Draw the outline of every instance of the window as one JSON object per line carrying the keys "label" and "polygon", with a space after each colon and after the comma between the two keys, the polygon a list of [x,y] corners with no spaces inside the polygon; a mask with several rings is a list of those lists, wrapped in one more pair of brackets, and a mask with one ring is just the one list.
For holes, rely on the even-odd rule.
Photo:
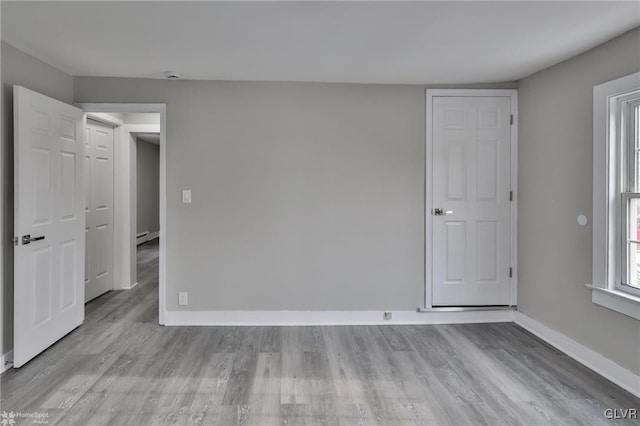
{"label": "window", "polygon": [[640,296],[640,269],[638,264],[640,260],[640,130],[640,91],[624,97],[629,99],[621,103],[621,113],[619,114],[621,134],[621,146],[622,182],[623,190],[620,197],[622,216],[621,228],[624,234],[622,252],[622,271],[620,279],[616,281],[616,286],[619,290],[629,292]]}
{"label": "window", "polygon": [[594,87],[594,144],[593,243],[593,282],[589,287],[593,289],[592,298],[594,302],[640,320],[640,72]]}

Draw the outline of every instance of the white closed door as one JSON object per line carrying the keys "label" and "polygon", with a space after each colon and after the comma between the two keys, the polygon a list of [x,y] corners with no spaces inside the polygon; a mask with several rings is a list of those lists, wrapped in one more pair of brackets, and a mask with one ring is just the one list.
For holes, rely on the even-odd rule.
{"label": "white closed door", "polygon": [[114,170],[113,165],[114,131],[113,127],[88,119],[85,130],[85,192],[86,240],[85,281],[85,301],[89,301],[114,288],[113,261],[113,210]]}
{"label": "white closed door", "polygon": [[511,287],[510,269],[511,121],[511,99],[507,97],[434,97],[432,112],[433,151],[432,156],[432,211],[427,213],[432,215],[432,306],[469,306],[510,305]]}
{"label": "white closed door", "polygon": [[84,264],[85,250],[84,233],[85,227],[83,181],[83,112],[76,108],[19,86],[14,86],[14,230],[15,234],[14,261],[14,367],[21,366],[82,323],[84,318]]}

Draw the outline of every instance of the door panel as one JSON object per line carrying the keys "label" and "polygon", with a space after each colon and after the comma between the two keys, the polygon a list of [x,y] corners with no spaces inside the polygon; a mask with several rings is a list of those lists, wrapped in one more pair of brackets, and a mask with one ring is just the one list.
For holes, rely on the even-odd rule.
{"label": "door panel", "polygon": [[34,316],[32,326],[36,327],[46,321],[51,319],[52,297],[51,280],[52,282],[52,248],[48,246],[32,250],[29,254],[32,260],[33,264],[32,268],[34,272],[30,287],[34,290],[32,294],[33,298]]}
{"label": "door panel", "polygon": [[71,240],[61,244],[61,266],[62,288],[60,299],[60,310],[66,310],[77,303],[77,289],[79,284],[76,280],[76,276],[75,272],[77,268],[76,261],[78,257],[76,241]]}
{"label": "door panel", "polygon": [[[32,178],[34,193],[34,199],[30,200],[33,204],[29,210],[33,209],[33,226],[46,225],[51,223],[51,200],[51,183],[50,179],[51,173],[51,150],[47,148],[34,148],[31,149],[31,156],[34,169]],[[40,140],[39,143],[47,143],[47,141]]]}
{"label": "door panel", "polygon": [[83,171],[82,110],[21,87],[14,85],[14,195],[14,231],[17,238],[14,248],[14,367],[19,367],[82,323],[84,316],[84,289],[82,282],[84,259],[84,226],[82,179]]}
{"label": "door panel", "polygon": [[449,221],[444,224],[445,228],[445,238],[446,254],[445,258],[446,262],[446,274],[445,283],[460,283],[464,282],[466,274],[465,265],[465,259],[464,255],[466,251],[466,223]]}
{"label": "door panel", "polygon": [[447,142],[446,164],[447,170],[447,198],[451,200],[459,200],[464,199],[465,195],[466,178],[465,167],[466,165],[464,161],[465,157],[465,146],[464,141],[454,141],[456,140]]}
{"label": "door panel", "polygon": [[113,165],[114,131],[112,127],[88,119],[85,130],[86,140],[85,162],[86,166],[85,177],[86,208],[87,266],[88,272],[85,278],[85,300],[88,301],[114,288],[113,259]]}
{"label": "door panel", "polygon": [[498,141],[494,140],[488,141],[478,141],[477,146],[477,161],[476,165],[477,175],[476,183],[477,189],[477,200],[494,201],[497,199],[498,187],[497,189],[499,168],[498,159]]}
{"label": "door panel", "polygon": [[61,215],[60,220],[64,221],[76,219],[76,207],[77,203],[76,196],[76,192],[74,189],[74,184],[77,172],[76,167],[77,161],[75,153],[71,152],[60,152],[61,176],[61,182],[62,180],[60,201],[61,205]]}
{"label": "door panel", "polygon": [[433,97],[433,153],[431,166],[433,171],[432,206],[442,210],[442,215],[434,215],[432,222],[433,265],[432,278],[432,306],[509,305],[511,286],[509,274],[510,244],[510,161],[511,131],[510,127],[511,101],[509,97]]}
{"label": "door panel", "polygon": [[477,227],[477,242],[476,246],[477,260],[477,268],[476,272],[478,282],[496,282],[498,278],[498,265],[499,261],[498,244],[499,237],[498,232],[499,225],[497,221],[478,221],[476,225]]}

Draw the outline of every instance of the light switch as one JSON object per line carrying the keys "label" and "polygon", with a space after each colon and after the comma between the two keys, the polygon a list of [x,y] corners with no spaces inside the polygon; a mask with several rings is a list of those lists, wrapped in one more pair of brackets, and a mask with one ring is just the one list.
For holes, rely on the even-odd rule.
{"label": "light switch", "polygon": [[185,203],[192,203],[191,190],[183,190],[182,193],[182,202]]}

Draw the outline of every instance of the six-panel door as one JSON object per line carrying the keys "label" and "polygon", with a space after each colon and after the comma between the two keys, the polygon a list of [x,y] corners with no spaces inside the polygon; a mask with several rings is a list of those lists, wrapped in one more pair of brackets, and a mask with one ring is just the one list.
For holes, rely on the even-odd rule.
{"label": "six-panel door", "polygon": [[510,278],[509,274],[510,244],[510,130],[511,102],[510,97],[433,97],[433,156],[432,160],[433,186],[433,207],[442,209],[443,214],[432,216],[433,254],[432,306],[510,305]]}
{"label": "six-panel door", "polygon": [[88,301],[114,288],[113,259],[113,212],[114,170],[113,166],[114,132],[113,127],[88,119],[85,129],[85,204],[86,226],[85,232],[86,238],[85,282],[85,301]]}
{"label": "six-panel door", "polygon": [[14,366],[19,367],[82,323],[84,316],[84,228],[83,159],[82,132],[83,112],[76,108],[19,86],[14,86],[14,157],[15,171],[14,232],[18,239],[14,249]]}

